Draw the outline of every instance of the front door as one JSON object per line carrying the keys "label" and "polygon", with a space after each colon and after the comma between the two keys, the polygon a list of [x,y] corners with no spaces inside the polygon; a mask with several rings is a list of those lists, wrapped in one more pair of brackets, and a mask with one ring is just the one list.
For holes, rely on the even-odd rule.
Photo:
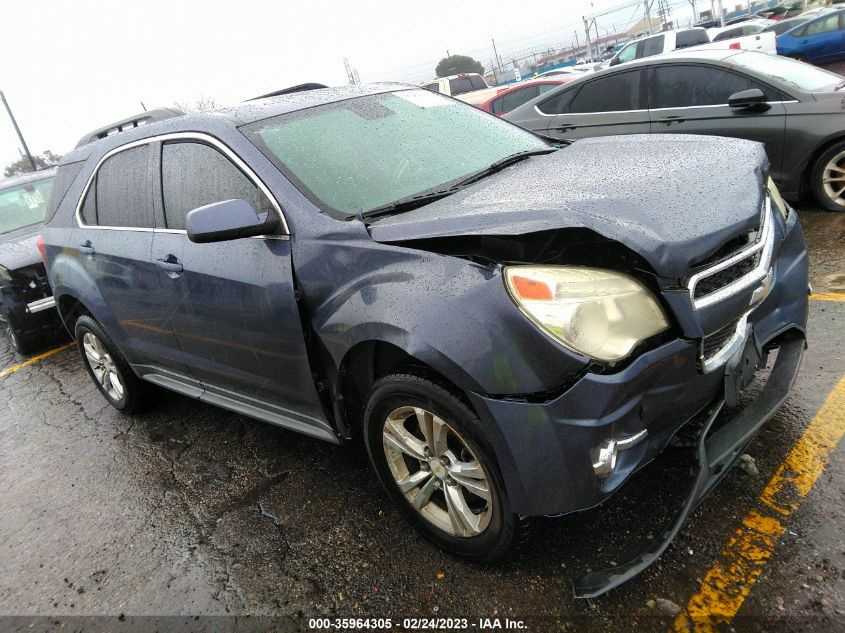
{"label": "front door", "polygon": [[151,259],[160,269],[160,278],[169,289],[166,294],[171,305],[171,325],[182,351],[183,359],[214,401],[226,400],[248,407],[269,404],[279,407],[283,414],[305,423],[323,416],[309,362],[295,293],[291,262],[291,242],[286,235],[201,244],[190,242],[185,231],[187,213],[196,207],[233,198],[249,201],[255,210],[281,212],[252,174],[248,175],[232,162],[229,149],[198,140],[169,141],[161,145],[161,196],[165,226],[155,232]]}
{"label": "front door", "polygon": [[[783,158],[786,116],[781,93],[746,76],[714,66],[690,64],[655,65],[649,69],[649,97],[652,133],[672,133],[699,134],[732,137],[758,141],[764,144],[769,158],[772,175],[777,181],[781,179]],[[768,99],[768,109],[761,112],[745,109],[733,109],[727,103],[732,94],[753,88],[761,89]]]}
{"label": "front door", "polygon": [[540,110],[553,116],[548,118],[549,122],[545,134],[560,139],[572,140],[589,137],[622,134],[648,133],[650,128],[649,116],[641,84],[641,70],[633,69],[608,75],[586,82],[558,94],[547,102],[537,104]]}

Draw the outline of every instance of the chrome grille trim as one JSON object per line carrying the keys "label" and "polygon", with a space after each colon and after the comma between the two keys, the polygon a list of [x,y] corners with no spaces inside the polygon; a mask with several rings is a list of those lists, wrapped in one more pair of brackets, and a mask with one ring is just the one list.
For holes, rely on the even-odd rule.
{"label": "chrome grille trim", "polygon": [[[690,277],[687,287],[693,307],[697,310],[702,309],[724,300],[728,297],[764,280],[768,276],[774,248],[775,228],[771,198],[767,196],[764,203],[759,237],[757,241],[749,247],[739,251],[734,255]],[[698,298],[695,297],[696,285],[703,280],[720,272],[748,258],[756,257],[759,252],[759,261],[753,270],[717,290]]]}
{"label": "chrome grille trim", "polygon": [[706,358],[703,355],[703,340],[700,349],[701,350],[699,358],[702,372],[709,373],[714,371],[727,363],[733,355],[739,352],[745,345],[749,333],[748,322],[750,312],[746,312],[738,321],[732,335],[717,352]]}

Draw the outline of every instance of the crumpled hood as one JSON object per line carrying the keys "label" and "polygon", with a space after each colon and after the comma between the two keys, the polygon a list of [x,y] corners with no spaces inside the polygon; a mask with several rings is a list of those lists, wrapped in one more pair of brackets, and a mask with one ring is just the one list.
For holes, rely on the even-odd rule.
{"label": "crumpled hood", "polygon": [[727,241],[758,227],[768,163],[763,144],[729,138],[689,135],[632,135],[584,139],[553,153],[528,159],[450,196],[420,208],[377,221],[368,228],[374,241],[391,243],[430,238],[469,235],[516,235],[561,228],[586,228],[628,246],[649,262],[659,276],[683,279],[692,264],[706,258]]}
{"label": "crumpled hood", "polygon": [[6,234],[0,234],[0,264],[10,270],[15,270],[41,261],[40,253],[37,246],[37,238],[43,226],[39,224],[20,229]]}

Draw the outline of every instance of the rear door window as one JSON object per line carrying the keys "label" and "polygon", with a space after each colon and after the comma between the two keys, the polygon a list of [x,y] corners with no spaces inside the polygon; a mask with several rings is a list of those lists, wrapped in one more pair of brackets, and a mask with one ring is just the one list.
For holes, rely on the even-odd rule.
{"label": "rear door window", "polygon": [[563,114],[569,112],[569,105],[577,89],[568,89],[560,92],[535,106],[541,113],[549,115]]}
{"label": "rear door window", "polygon": [[641,46],[638,51],[637,58],[643,58],[661,54],[663,51],[665,37],[663,34],[656,37],[646,39],[641,42]]}
{"label": "rear door window", "polygon": [[450,94],[454,96],[466,93],[474,90],[471,81],[469,77],[457,77],[459,78],[450,79]]}
{"label": "rear door window", "polygon": [[635,59],[637,50],[638,43],[634,42],[625,46],[617,55],[614,61],[614,65],[617,64],[629,62]]}
{"label": "rear door window", "polygon": [[503,113],[509,112],[517,107],[526,103],[537,96],[538,94],[537,86],[529,86],[522,89],[514,91],[506,95],[501,99],[502,103],[501,108]]}
{"label": "rear door window", "polygon": [[149,191],[147,168],[149,153],[149,144],[118,152],[105,160],[99,168],[88,192],[83,207],[83,219],[86,224],[108,227],[152,228],[154,224],[148,195]]}
{"label": "rear door window", "polygon": [[777,100],[777,96],[767,87],[747,77],[713,67],[685,65],[659,66],[652,69],[649,94],[651,109],[727,105],[730,96],[738,92],[754,88],[762,89],[768,100]]}
{"label": "rear door window", "polygon": [[470,78],[471,85],[474,90],[484,89],[488,87],[486,83],[482,77],[478,75],[472,75]]}
{"label": "rear door window", "polygon": [[569,113],[592,113],[626,111],[640,109],[640,70],[635,70],[607,76],[584,84],[569,106]]}
{"label": "rear door window", "polygon": [[722,41],[739,37],[743,36],[743,27],[737,27],[720,33],[713,38],[712,42]]}
{"label": "rear door window", "polygon": [[185,230],[185,218],[192,209],[216,202],[233,199],[248,201],[257,212],[272,208],[270,202],[257,186],[235,165],[222,153],[209,145],[198,142],[173,142],[162,145],[161,169],[162,191],[166,224],[169,229]]}
{"label": "rear door window", "polygon": [[692,46],[709,43],[710,41],[705,29],[699,29],[699,28],[676,32],[676,48],[680,49]]}
{"label": "rear door window", "polygon": [[839,29],[839,13],[815,21],[808,24],[803,35],[810,36],[834,31]]}

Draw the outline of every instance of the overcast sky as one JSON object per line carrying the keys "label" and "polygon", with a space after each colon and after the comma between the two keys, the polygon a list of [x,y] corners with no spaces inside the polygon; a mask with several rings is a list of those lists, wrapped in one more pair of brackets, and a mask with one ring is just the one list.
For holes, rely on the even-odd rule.
{"label": "overcast sky", "polygon": [[[491,38],[496,38],[500,53],[544,41],[568,41],[583,15],[625,3],[620,0],[535,0],[520,3],[485,0],[429,0],[425,2],[351,1],[165,0],[113,1],[1,0],[0,15],[3,31],[0,41],[0,83],[32,152],[67,152],[85,132],[140,111],[142,100],[148,108],[210,97],[224,105],[301,82],[314,81],[330,85],[347,84],[342,58],[347,57],[365,82],[392,79],[421,81],[434,76],[434,64],[446,53],[475,53],[492,59]],[[19,144],[4,112],[0,111],[0,168],[19,157]],[[616,13],[613,20],[624,23],[638,15],[636,6]]]}

